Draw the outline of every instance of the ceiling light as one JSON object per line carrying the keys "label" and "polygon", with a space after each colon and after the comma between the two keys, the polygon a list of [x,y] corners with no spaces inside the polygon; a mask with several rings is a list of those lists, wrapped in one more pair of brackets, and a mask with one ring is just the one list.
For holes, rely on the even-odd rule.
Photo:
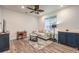
{"label": "ceiling light", "polygon": [[63,5],[60,5],[60,7],[63,7]]}
{"label": "ceiling light", "polygon": [[26,7],[22,6],[20,7],[23,9]]}

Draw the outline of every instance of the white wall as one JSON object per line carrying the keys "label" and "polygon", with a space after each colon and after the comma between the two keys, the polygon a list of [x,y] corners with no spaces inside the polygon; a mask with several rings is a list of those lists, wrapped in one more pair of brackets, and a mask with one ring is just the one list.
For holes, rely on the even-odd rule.
{"label": "white wall", "polygon": [[[54,13],[51,13],[44,15],[40,17],[39,18],[39,30],[41,30],[45,31],[44,22],[45,18],[52,16],[56,16],[57,14],[57,12],[52,12]],[[57,40],[58,38],[58,31],[57,33],[58,29],[57,27],[55,30],[55,36]],[[52,28],[52,32],[53,34],[53,30]]]}
{"label": "white wall", "polygon": [[2,11],[0,7],[0,32],[2,32]]}
{"label": "white wall", "polygon": [[8,30],[10,34],[10,39],[16,39],[16,32],[19,31],[24,31],[24,30],[28,32],[29,33],[33,31],[33,30],[37,30],[38,28],[37,24],[38,26],[38,18],[34,16],[30,15],[26,15],[21,13],[16,12],[6,9],[1,9],[0,7],[0,17],[2,17],[2,18],[0,18],[1,21],[2,19],[3,18],[6,20],[6,30]]}
{"label": "white wall", "polygon": [[[66,29],[68,29],[70,33],[71,32],[79,33],[79,6],[70,6],[72,7],[65,8],[56,12],[44,15],[43,16],[39,18],[39,28],[44,30],[44,19],[47,17],[51,16],[55,16],[56,14],[57,18],[57,31],[66,31]],[[58,36],[57,35],[57,37],[58,37]]]}
{"label": "white wall", "polygon": [[79,6],[73,6],[62,10],[57,13],[57,19],[59,24],[58,25],[58,30],[61,31],[66,31],[64,30],[69,29],[70,32],[75,32],[79,33]]}
{"label": "white wall", "polygon": [[[73,6],[71,7],[70,7],[63,9],[57,13],[57,12],[52,13],[39,17],[40,18],[31,15],[27,15],[16,12],[9,10],[5,9],[1,9],[0,7],[0,22],[1,22],[3,18],[5,19],[7,23],[6,26],[7,29],[10,33],[10,39],[15,39],[16,37],[16,33],[17,31],[21,31],[26,30],[28,32],[32,32],[30,31],[37,30],[39,27],[39,30],[43,30],[42,29],[44,30],[44,18],[48,17],[49,16],[53,16],[57,15],[58,27],[57,26],[58,31],[66,31],[64,30],[69,29],[70,32],[79,32],[78,28],[79,30],[79,25],[78,27],[79,23],[79,6]],[[1,25],[0,23],[0,29],[1,27],[2,29]],[[2,11],[3,10],[3,13]]]}
{"label": "white wall", "polygon": [[51,16],[55,16],[56,14],[57,18],[57,22],[58,26],[57,24],[58,28],[57,26],[58,31],[66,31],[64,30],[69,29],[70,32],[79,32],[79,25],[78,27],[79,23],[79,6],[70,6],[72,7],[65,8],[59,11],[53,13],[47,14],[43,16],[42,15],[39,19],[39,28],[44,30],[44,19],[47,17]]}
{"label": "white wall", "polygon": [[44,26],[44,22],[45,18],[47,18],[51,16],[56,16],[57,12],[53,12],[55,13],[50,13],[39,17],[39,30],[45,30]]}

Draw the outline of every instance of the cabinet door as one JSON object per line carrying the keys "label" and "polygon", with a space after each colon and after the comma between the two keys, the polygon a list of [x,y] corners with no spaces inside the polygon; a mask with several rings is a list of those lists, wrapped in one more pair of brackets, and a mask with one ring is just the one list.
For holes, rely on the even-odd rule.
{"label": "cabinet door", "polygon": [[5,34],[3,38],[4,40],[5,38],[4,42],[5,42],[4,46],[5,44],[4,48],[6,49],[9,49],[9,34]]}
{"label": "cabinet door", "polygon": [[8,35],[3,34],[5,35],[0,35],[0,52],[4,51],[9,49],[9,35],[7,34]]}
{"label": "cabinet door", "polygon": [[76,34],[76,47],[79,48],[79,34]]}
{"label": "cabinet door", "polygon": [[65,37],[65,33],[63,32],[59,32],[58,35],[58,42],[64,44],[66,43]]}
{"label": "cabinet door", "polygon": [[75,33],[67,33],[68,37],[67,35],[67,45],[71,46],[72,47],[76,47],[76,37]]}

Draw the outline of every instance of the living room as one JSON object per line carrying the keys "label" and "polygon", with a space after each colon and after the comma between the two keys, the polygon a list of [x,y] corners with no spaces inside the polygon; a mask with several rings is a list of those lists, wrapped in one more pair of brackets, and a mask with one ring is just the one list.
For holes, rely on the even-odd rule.
{"label": "living room", "polygon": [[[2,52],[19,53],[33,53],[37,52],[37,53],[41,52],[42,53],[46,52],[48,53],[52,52],[50,53],[54,53],[57,52],[55,53],[61,52],[61,53],[65,52],[63,53],[70,52],[79,52],[78,50],[79,46],[76,46],[70,45],[70,44],[70,43],[73,44],[73,43],[70,42],[69,44],[69,45],[67,44],[63,43],[64,37],[62,37],[63,40],[60,40],[61,36],[61,34],[59,33],[65,32],[74,33],[78,35],[78,30],[79,32],[78,28],[79,28],[77,25],[78,25],[79,12],[78,9],[79,11],[79,6],[74,6],[70,5],[72,6],[66,5],[34,5],[36,6],[32,5],[1,5],[0,8],[0,32],[5,33],[9,33],[9,47],[8,45],[9,50],[5,51]],[[24,32],[26,34],[24,38],[23,36]],[[37,11],[38,9],[42,11],[39,12]],[[20,35],[18,34],[19,32],[20,34]],[[51,24],[51,28],[50,26]],[[76,38],[78,39],[78,37]],[[71,37],[70,39],[72,39]],[[2,47],[1,49],[3,49]],[[36,7],[37,6],[39,7]],[[48,21],[45,21],[46,20]],[[47,23],[48,22],[50,23]],[[20,39],[21,38],[23,39]],[[79,40],[77,41],[78,42]],[[29,44],[26,44],[27,43]],[[78,45],[79,43],[77,44]]]}

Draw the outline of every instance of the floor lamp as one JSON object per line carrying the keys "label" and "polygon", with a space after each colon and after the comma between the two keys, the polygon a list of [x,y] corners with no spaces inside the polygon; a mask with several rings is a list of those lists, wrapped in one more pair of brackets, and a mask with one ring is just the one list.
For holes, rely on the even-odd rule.
{"label": "floor lamp", "polygon": [[57,26],[56,25],[52,25],[52,27],[54,30],[53,37],[53,41],[56,42],[57,41],[55,37],[55,29]]}

